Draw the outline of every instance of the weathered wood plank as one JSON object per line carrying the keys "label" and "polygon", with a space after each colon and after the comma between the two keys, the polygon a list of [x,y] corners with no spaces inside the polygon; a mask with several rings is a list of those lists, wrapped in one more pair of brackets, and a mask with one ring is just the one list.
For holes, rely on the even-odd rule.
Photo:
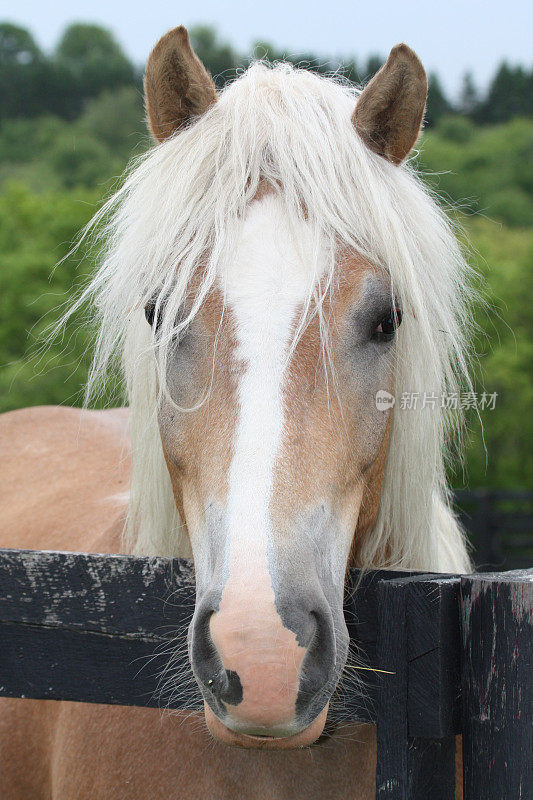
{"label": "weathered wood plank", "polygon": [[[189,562],[119,556],[102,556],[90,554],[0,550],[0,693],[12,696],[26,696],[143,705],[166,703],[168,697],[160,694],[159,677],[167,667],[170,651],[175,651],[173,666],[179,676],[169,684],[178,690],[169,704],[175,708],[196,706],[198,700],[186,655],[186,630],[194,605],[194,589]],[[398,581],[399,575],[425,578],[412,584],[410,621],[408,631],[407,723],[409,736],[442,737],[457,728],[454,647],[449,647],[454,635],[455,597],[454,583],[443,577],[378,571],[353,572],[344,610],[353,646],[359,653],[358,665],[371,668],[361,672],[365,685],[365,694],[347,689],[337,711],[332,703],[332,718],[376,721],[376,703],[385,676],[372,670],[380,666],[377,659],[378,609],[377,587],[380,581]]]}
{"label": "weathered wood plank", "polygon": [[[158,558],[150,559],[126,556],[13,550],[0,550],[0,694],[5,696],[147,706],[198,707],[201,701],[183,650],[187,628],[194,606],[195,596],[191,565],[185,561]],[[166,689],[171,652],[177,647],[179,656],[171,661],[175,677],[171,691]]]}
{"label": "weathered wood plank", "polygon": [[455,736],[447,736],[440,739],[409,738],[408,765],[409,772],[407,796],[408,800],[454,800],[456,779],[455,768]]}
{"label": "weathered wood plank", "polygon": [[[344,606],[345,619],[350,637],[351,653],[346,671],[350,674],[346,686],[341,682],[334,695],[330,705],[332,717],[375,723],[380,674],[372,670],[377,667],[376,649],[378,636],[378,586],[380,582],[410,576],[418,573],[403,571],[370,570],[364,571],[353,569],[347,578]],[[360,691],[355,690],[356,679],[359,679]]]}
{"label": "weathered wood plank", "polygon": [[169,639],[158,641],[144,636],[111,635],[69,628],[21,625],[10,623],[0,624],[0,696],[76,701],[123,705],[148,706],[192,709],[202,707],[201,697],[186,663],[181,659],[169,667]]}
{"label": "weathered wood plank", "polygon": [[[462,725],[464,744],[465,800],[523,800],[533,793],[533,570],[461,577],[425,574],[353,570],[344,608],[353,648],[358,652],[358,667],[364,667],[365,694],[347,690],[339,717],[378,722],[377,800],[451,800],[454,795],[454,733],[462,729],[457,707],[460,692],[458,651],[462,656]],[[186,631],[195,604],[191,564],[185,561],[71,553],[0,550],[0,695],[136,705],[167,705],[173,708],[197,708],[201,702],[187,662]]]}
{"label": "weathered wood plank", "polygon": [[[444,641],[449,645],[448,626],[443,626],[442,615],[449,617],[448,601],[452,596],[452,586],[457,580],[420,575],[381,583],[378,592],[379,635],[377,651],[379,668],[386,671],[381,676],[377,707],[377,728],[378,756],[376,776],[376,799],[382,800],[454,800],[454,770],[455,738],[450,729],[455,725],[452,708],[440,709],[441,704],[449,706],[455,694],[454,687],[438,685],[440,681],[454,680],[456,675],[441,668],[445,662],[440,638],[444,631]],[[432,739],[412,735],[412,731],[432,732],[434,728],[437,732]],[[420,670],[418,663],[425,659],[425,668]]]}
{"label": "weathered wood plank", "polygon": [[461,579],[462,623],[462,705],[464,794],[465,800],[524,800],[533,796],[533,570],[522,570],[517,572],[466,576]]}
{"label": "weathered wood plank", "polygon": [[384,671],[381,676],[381,688],[378,694],[377,711],[378,726],[377,735],[376,800],[407,800],[408,784],[408,739],[407,694],[408,669],[407,654],[407,597],[404,580],[380,582],[378,589],[378,605],[379,637],[377,649],[377,657],[379,668]]}
{"label": "weathered wood plank", "polygon": [[460,646],[459,577],[436,576],[430,578],[410,582],[408,592],[408,659],[409,663],[408,686],[408,713],[409,735],[426,738],[441,738],[460,732]]}
{"label": "weathered wood plank", "polygon": [[37,625],[70,627],[109,633],[141,633],[146,636],[164,637],[180,626],[188,623],[194,607],[195,593],[192,567],[190,562],[178,559],[155,558],[63,552],[0,549],[0,620]]}

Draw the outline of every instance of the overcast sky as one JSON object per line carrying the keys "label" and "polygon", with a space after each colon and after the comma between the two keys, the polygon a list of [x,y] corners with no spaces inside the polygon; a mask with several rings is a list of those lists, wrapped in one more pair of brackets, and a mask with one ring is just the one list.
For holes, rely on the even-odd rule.
{"label": "overcast sky", "polygon": [[73,21],[95,22],[111,28],[129,56],[138,64],[144,63],[153,44],[166,30],[179,24],[191,25],[199,23],[214,24],[223,36],[240,52],[248,51],[253,41],[262,39],[293,52],[312,51],[320,55],[355,56],[363,59],[374,53],[385,54],[396,42],[405,41],[417,51],[428,69],[437,71],[447,91],[454,96],[459,89],[464,72],[471,69],[478,85],[484,87],[501,59],[530,66],[532,58],[533,3],[529,0],[428,0],[402,3],[397,0],[381,0],[377,2],[354,0],[278,0],[231,2],[220,0],[204,0],[200,3],[160,0],[137,2],[130,0],[47,0],[19,0],[15,3],[0,0],[0,18],[30,28],[41,48],[52,49],[65,25]]}

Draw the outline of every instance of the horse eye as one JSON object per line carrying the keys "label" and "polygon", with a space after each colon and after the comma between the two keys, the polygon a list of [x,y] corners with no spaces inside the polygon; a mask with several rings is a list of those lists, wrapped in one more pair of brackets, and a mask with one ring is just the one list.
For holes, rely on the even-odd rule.
{"label": "horse eye", "polygon": [[[159,302],[157,297],[147,302],[144,308],[145,317],[150,326],[156,331],[158,330],[161,324],[164,308],[164,301]],[[156,315],[156,310],[157,312],[157,318]]]}
{"label": "horse eye", "polygon": [[390,341],[394,336],[397,329],[401,323],[402,319],[402,314],[399,308],[391,309],[391,311],[385,317],[381,319],[374,331],[373,338],[379,341]]}
{"label": "horse eye", "polygon": [[[154,330],[154,334],[158,332],[162,323],[162,319],[164,310],[164,303],[160,303],[158,308],[157,319],[156,318],[156,309],[157,303],[154,299],[145,304],[144,310],[145,316],[148,323]],[[174,333],[172,339],[175,345],[181,344],[187,335],[189,330],[189,325],[188,325],[180,330],[179,334]]]}
{"label": "horse eye", "polygon": [[156,305],[154,301],[149,301],[145,306],[144,310],[146,319],[150,326],[154,326],[153,325],[155,314],[155,309]]}

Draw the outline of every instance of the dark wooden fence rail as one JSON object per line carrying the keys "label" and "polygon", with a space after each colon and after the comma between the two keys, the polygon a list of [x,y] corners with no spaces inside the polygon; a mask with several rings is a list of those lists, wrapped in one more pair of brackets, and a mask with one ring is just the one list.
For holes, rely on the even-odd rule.
{"label": "dark wooden fence rail", "polygon": [[[464,800],[524,800],[533,796],[533,570],[467,576],[354,570],[347,587],[345,613],[354,653],[350,669],[362,678],[361,691],[340,688],[331,702],[330,721],[333,726],[347,720],[378,722],[377,800],[453,800],[455,733],[464,733]],[[184,643],[194,604],[194,586],[188,561],[34,551],[0,550],[0,696],[199,709],[201,700],[191,680]],[[166,686],[180,687],[179,695],[167,691]]]}

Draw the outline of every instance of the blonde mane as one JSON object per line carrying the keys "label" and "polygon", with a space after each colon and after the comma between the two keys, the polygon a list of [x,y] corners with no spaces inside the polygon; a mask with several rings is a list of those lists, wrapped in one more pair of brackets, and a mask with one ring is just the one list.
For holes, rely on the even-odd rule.
{"label": "blonde mane", "polygon": [[[70,313],[89,299],[95,303],[100,329],[88,391],[93,393],[111,365],[113,355],[119,353],[131,412],[132,471],[130,504],[126,538],[129,551],[165,555],[183,554],[186,540],[176,509],[156,421],[157,392],[164,384],[163,365],[170,340],[196,314],[216,277],[220,260],[231,251],[247,208],[263,180],[279,190],[289,219],[306,218],[315,228],[318,253],[328,253],[326,286],[334,282],[335,254],[342,247],[352,248],[390,272],[395,294],[402,299],[404,322],[399,331],[394,380],[397,399],[404,392],[434,393],[437,397],[457,390],[468,378],[466,352],[469,288],[468,269],[448,220],[410,166],[396,167],[369,150],[355,131],[350,118],[360,92],[351,86],[282,64],[272,67],[256,62],[220,94],[219,101],[191,125],[155,147],[135,163],[118,192],[98,212],[87,232],[99,230],[103,242],[102,265]],[[391,436],[378,517],[363,546],[363,565],[461,572],[469,569],[464,540],[450,508],[444,460],[461,422],[439,404],[419,411],[402,410],[397,402],[393,412]],[[206,266],[188,318],[180,319],[178,312],[190,289],[190,279],[200,263]],[[155,298],[162,319],[157,343],[144,319],[143,305]],[[321,309],[321,297],[315,283],[295,338],[300,334],[310,307]],[[327,329],[322,326],[326,350]]]}

